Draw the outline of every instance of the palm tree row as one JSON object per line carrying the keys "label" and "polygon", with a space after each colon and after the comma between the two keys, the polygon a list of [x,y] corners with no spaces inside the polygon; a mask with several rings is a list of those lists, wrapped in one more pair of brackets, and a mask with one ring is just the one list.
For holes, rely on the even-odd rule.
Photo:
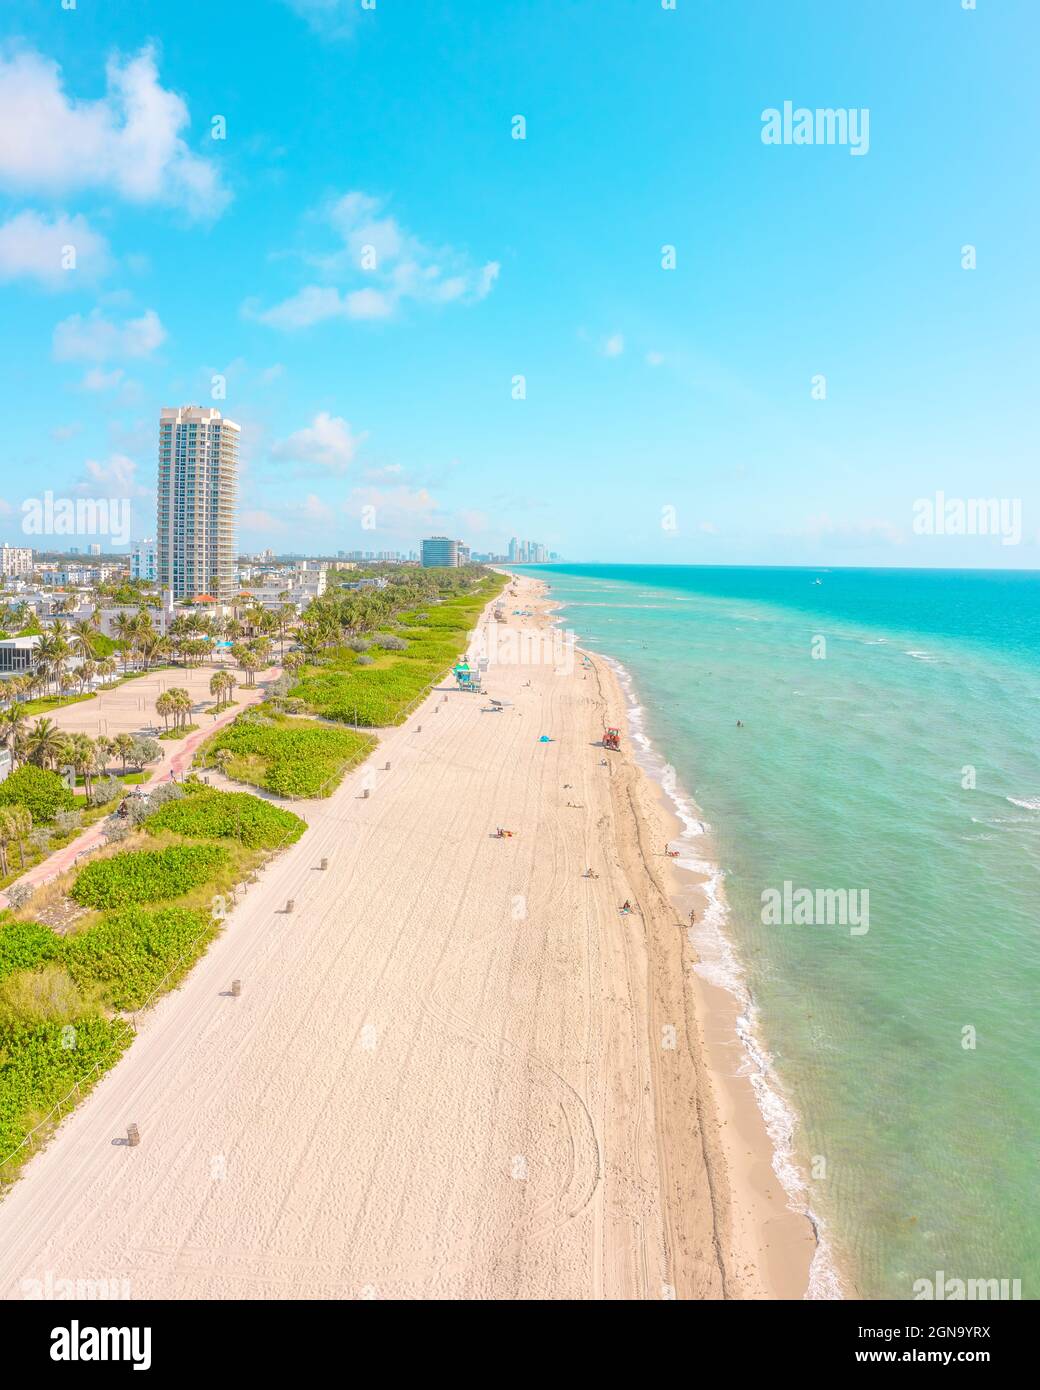
{"label": "palm tree row", "polygon": [[185,726],[188,722],[194,704],[187,689],[172,687],[158,696],[156,703],[156,711],[164,720],[168,732],[172,717],[174,729]]}
{"label": "palm tree row", "polygon": [[235,676],[230,672],[221,670],[217,672],[211,677],[209,685],[210,693],[215,696],[218,710],[223,708],[231,702],[231,694],[237,683]]}
{"label": "palm tree row", "polygon": [[110,758],[119,757],[124,775],[129,763],[135,761],[136,745],[141,741],[127,732],[111,738],[104,736],[93,738],[83,733],[64,734],[51,718],[41,717],[30,727],[25,712],[16,705],[0,715],[0,736],[11,752],[13,764],[30,763],[47,770],[53,770],[61,766],[72,766],[83,779],[89,797],[92,785],[91,778],[99,773],[104,774],[108,769]]}

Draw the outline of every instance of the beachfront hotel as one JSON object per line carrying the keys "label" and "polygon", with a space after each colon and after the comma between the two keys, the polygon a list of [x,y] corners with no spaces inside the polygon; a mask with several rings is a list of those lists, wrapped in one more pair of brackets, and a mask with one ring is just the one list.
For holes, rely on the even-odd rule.
{"label": "beachfront hotel", "polygon": [[422,566],[426,568],[433,567],[457,567],[460,563],[460,542],[443,536],[424,538],[421,543]]}
{"label": "beachfront hotel", "polygon": [[207,595],[226,601],[235,593],[236,536],[235,531],[239,426],[212,408],[190,406],[162,409],[160,417],[156,533],[157,577],[162,589],[172,591],[175,600]]}

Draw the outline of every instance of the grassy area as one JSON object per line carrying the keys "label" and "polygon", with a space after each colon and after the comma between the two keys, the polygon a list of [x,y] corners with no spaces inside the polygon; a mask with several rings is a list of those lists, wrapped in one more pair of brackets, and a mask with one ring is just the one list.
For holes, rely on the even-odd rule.
{"label": "grassy area", "polygon": [[[131,785],[141,783],[150,774],[143,772],[130,772],[124,773],[114,771],[110,768],[106,768],[101,774],[96,772],[92,774],[92,781],[96,781],[99,775],[111,775],[117,777],[124,785]],[[85,788],[85,779],[83,774],[76,774],[76,788]]]}
{"label": "grassy area", "polygon": [[[69,1107],[114,1063],[133,1037],[117,1012],[142,1008],[158,990],[169,989],[185,976],[219,929],[223,902],[262,860],[303,833],[306,823],[290,813],[247,794],[188,787],[185,798],[165,803],[129,840],[39,889],[24,913],[0,912],[0,1182],[12,1179],[46,1134],[41,1134],[4,1162],[28,1134],[78,1085]],[[63,937],[34,919],[31,913],[51,910],[69,897],[92,904]]]}
{"label": "grassy area", "polygon": [[467,646],[469,635],[487,603],[505,584],[496,578],[487,580],[476,594],[453,597],[424,609],[422,619],[417,612],[401,613],[392,634],[408,643],[402,651],[388,651],[378,648],[380,633],[371,634],[372,643],[359,666],[359,653],[339,646],[315,664],[304,667],[290,694],[303,700],[311,711],[336,722],[367,727],[384,727],[402,723],[411,705],[444,675]]}
{"label": "grassy area", "polygon": [[200,726],[195,723],[189,723],[178,727],[167,730],[157,736],[162,740],[179,740],[198,730]]}
{"label": "grassy area", "polygon": [[47,714],[58,709],[95,698],[94,693],[77,693],[60,696],[52,696],[40,697],[20,704],[19,708],[27,714],[33,715]]}
{"label": "grassy area", "polygon": [[205,742],[200,757],[208,766],[218,750],[225,749],[232,755],[226,773],[233,780],[264,788],[280,796],[295,797],[327,796],[349,771],[375,748],[376,740],[370,735],[325,727],[305,718],[298,718],[278,713],[263,704],[240,716]]}

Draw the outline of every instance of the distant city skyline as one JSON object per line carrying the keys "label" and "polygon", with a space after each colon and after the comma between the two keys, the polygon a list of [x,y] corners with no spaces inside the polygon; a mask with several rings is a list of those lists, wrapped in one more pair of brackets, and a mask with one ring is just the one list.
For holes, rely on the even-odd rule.
{"label": "distant city skyline", "polygon": [[[357,549],[412,551],[424,535],[464,536],[475,553],[500,554],[521,534],[572,560],[680,563],[1035,567],[1040,561],[1040,482],[1035,471],[1032,348],[1039,297],[1029,236],[1038,211],[1029,122],[1035,4],[900,6],[850,25],[829,0],[806,0],[801,44],[791,56],[789,7],[775,0],[728,7],[598,5],[452,6],[452,52],[486,55],[467,69],[464,110],[454,67],[430,61],[441,49],[444,19],[437,7],[384,5],[349,27],[309,25],[290,3],[265,2],[245,26],[235,8],[182,0],[175,19],[160,6],[14,6],[0,58],[0,115],[20,136],[0,157],[0,284],[9,349],[0,392],[7,427],[0,471],[0,538],[40,546],[21,525],[27,497],[115,498],[131,507],[133,540],[155,534],[155,416],[170,400],[212,405],[242,425],[239,548],[318,553]],[[763,142],[763,113],[791,105],[869,111],[869,148]],[[1020,538],[925,527],[920,504],[937,497],[1020,503]],[[948,139],[949,81],[987,93],[973,108],[970,142]],[[892,65],[891,53],[929,54],[927,64]],[[238,82],[234,71],[265,70],[264,83]]]}

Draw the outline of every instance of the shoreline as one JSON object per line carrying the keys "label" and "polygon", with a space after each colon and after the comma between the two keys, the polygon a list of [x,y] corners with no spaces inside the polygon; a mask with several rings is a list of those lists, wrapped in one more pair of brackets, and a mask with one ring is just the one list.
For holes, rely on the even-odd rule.
{"label": "shoreline", "polygon": [[[636,775],[634,819],[646,827],[648,843],[639,846],[643,872],[673,911],[680,936],[683,978],[692,998],[689,1019],[710,1087],[729,1194],[729,1217],[734,1227],[734,1246],[756,1292],[741,1296],[784,1299],[839,1298],[847,1296],[793,1158],[793,1129],[798,1121],[756,1033],[753,1005],[724,929],[723,871],[696,841],[707,835],[709,827],[690,797],[677,786],[674,770],[657,751],[644,729],[634,676],[621,662],[603,652],[575,645],[575,653],[588,656],[611,689],[602,695],[612,721],[625,730],[633,751],[628,756]],[[542,605],[555,625],[563,619],[551,616],[566,603],[553,597],[549,583],[531,577],[527,581],[543,589]],[[679,859],[670,860],[651,845],[682,846]],[[698,923],[693,929],[684,925],[692,905]],[[706,948],[714,960],[705,961]]]}
{"label": "shoreline", "polygon": [[[294,805],[310,827],[228,914],[224,930],[182,983],[151,1009],[134,1044],[31,1160],[0,1208],[0,1297],[10,1298],[43,1271],[125,1279],[132,1298],[311,1298],[629,1300],[802,1297],[813,1247],[807,1223],[786,1209],[735,1049],[695,994],[686,938],[653,852],[669,832],[664,805],[630,751],[603,753],[603,720],[625,726],[624,696],[604,657],[573,671],[521,656],[490,666],[487,683],[500,705],[443,684],[325,801]],[[470,637],[473,654],[502,639],[544,641],[552,611],[524,587],[529,616],[496,626],[490,601]],[[133,1119],[142,1140],[133,1150],[115,1141]],[[242,979],[242,998],[228,1001],[227,980]],[[291,930],[281,912],[292,896]],[[640,911],[618,913],[627,897]]]}

